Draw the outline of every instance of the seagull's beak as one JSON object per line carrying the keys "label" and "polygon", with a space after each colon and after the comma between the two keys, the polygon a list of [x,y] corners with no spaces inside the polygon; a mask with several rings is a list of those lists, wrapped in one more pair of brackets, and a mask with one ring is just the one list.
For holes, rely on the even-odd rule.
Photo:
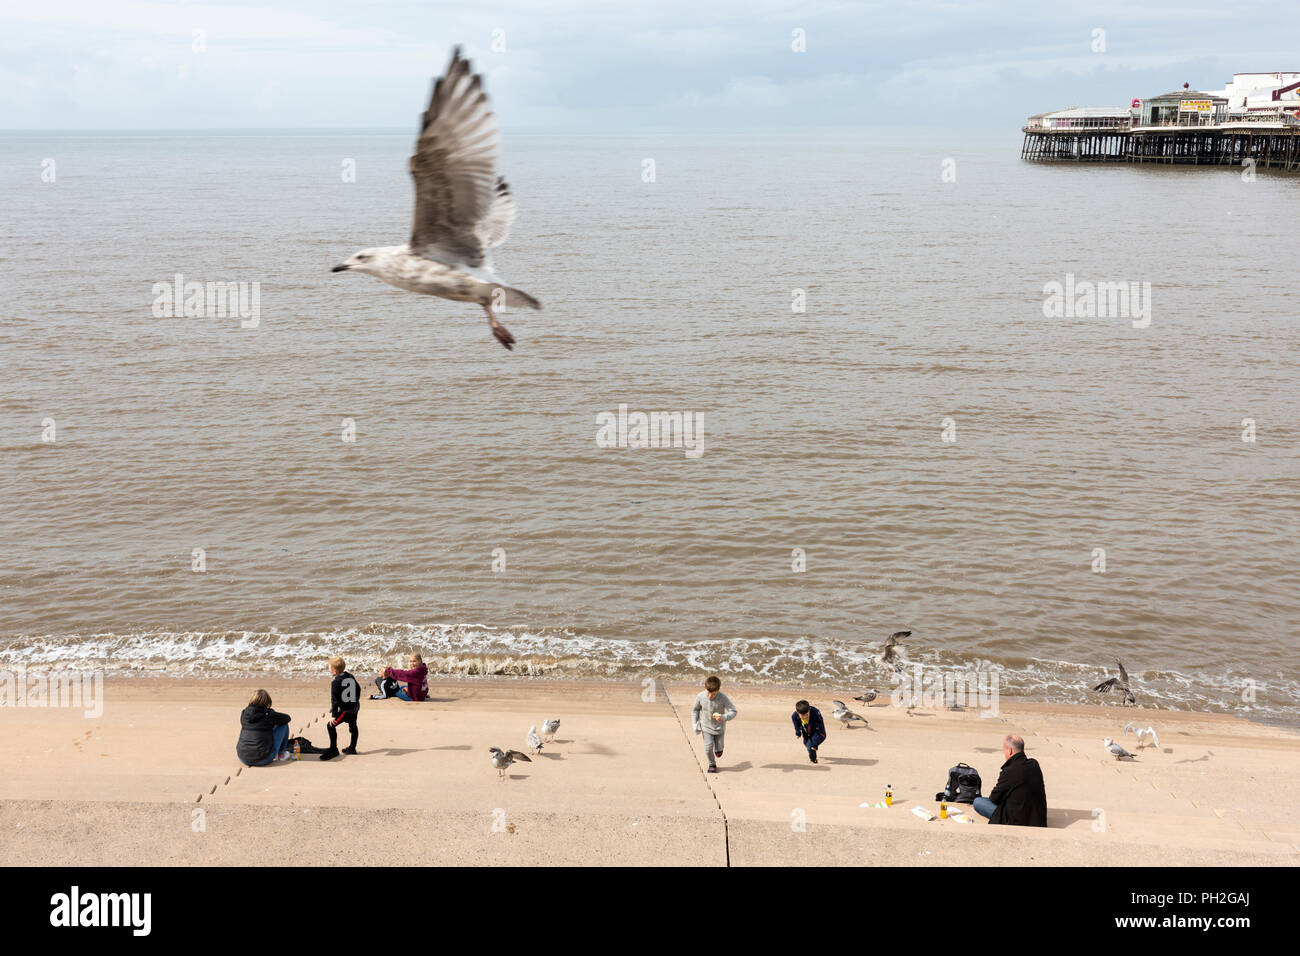
{"label": "seagull's beak", "polygon": [[346,263],[337,265],[331,269],[331,272],[336,273],[349,270],[349,267]]}

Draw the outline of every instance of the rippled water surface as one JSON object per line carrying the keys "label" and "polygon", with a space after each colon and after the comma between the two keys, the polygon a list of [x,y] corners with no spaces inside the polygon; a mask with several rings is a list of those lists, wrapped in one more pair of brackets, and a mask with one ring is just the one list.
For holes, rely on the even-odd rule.
{"label": "rippled water surface", "polygon": [[[0,661],[180,673],[317,670],[327,651],[370,660],[420,647],[440,671],[683,676],[706,668],[752,679],[877,685],[868,646],[899,627],[913,630],[912,659],[951,668],[1003,666],[1002,690],[1052,700],[1082,700],[1116,654],[1125,660],[1146,703],[1229,711],[1299,725],[1300,325],[1293,251],[1300,179],[1262,172],[1248,184],[1233,170],[1025,165],[1018,135],[886,132],[756,135],[506,136],[503,163],[521,213],[496,262],[503,277],[543,301],[542,313],[505,312],[519,349],[501,350],[477,307],[406,294],[367,277],[328,272],[360,247],[404,242],[409,228],[408,133],[1,134],[0,301]],[[1043,285],[1067,278],[1151,283],[1151,326],[1135,330],[1127,317],[1045,319]],[[260,327],[229,318],[154,318],[154,282],[187,279],[260,282]],[[702,414],[705,450],[598,448],[595,416],[625,403],[632,409]],[[1255,703],[1240,701],[1244,679],[1258,682]],[[343,160],[356,160],[357,182],[341,182]],[[1242,442],[1244,418],[1256,421],[1257,442]],[[206,572],[191,571],[193,549],[205,549]],[[956,183],[940,182],[946,158],[955,159]],[[793,290],[806,291],[807,312],[792,312]],[[43,420],[54,419],[57,441],[41,442]],[[356,442],[341,441],[342,420],[355,421]],[[41,182],[45,158],[55,160],[56,182]]]}

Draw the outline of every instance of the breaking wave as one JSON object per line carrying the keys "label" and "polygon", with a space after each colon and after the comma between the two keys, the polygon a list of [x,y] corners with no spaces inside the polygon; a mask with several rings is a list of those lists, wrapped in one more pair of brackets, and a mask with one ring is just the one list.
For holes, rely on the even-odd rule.
{"label": "breaking wave", "polygon": [[[873,687],[887,693],[890,686],[875,666],[872,643],[818,639],[741,638],[728,640],[624,640],[580,634],[568,629],[499,628],[473,624],[435,625],[372,623],[363,627],[325,632],[236,631],[224,632],[151,631],[14,637],[0,641],[0,666],[97,670],[120,676],[241,678],[262,675],[317,677],[325,657],[341,653],[353,669],[366,670],[398,661],[412,650],[421,652],[433,675],[456,677],[503,676],[614,680],[694,680],[707,671],[748,683],[824,687],[855,692]],[[1231,714],[1287,726],[1300,726],[1300,682],[1282,676],[1250,674],[1229,664],[1218,669],[1189,673],[1171,670],[1132,670],[1134,685],[1144,706]],[[1056,703],[1100,703],[1090,687],[1106,674],[1098,665],[1028,657],[997,661],[917,648],[908,660],[928,675],[995,673],[999,692],[1005,696]],[[1249,680],[1255,681],[1254,701],[1246,691]]]}

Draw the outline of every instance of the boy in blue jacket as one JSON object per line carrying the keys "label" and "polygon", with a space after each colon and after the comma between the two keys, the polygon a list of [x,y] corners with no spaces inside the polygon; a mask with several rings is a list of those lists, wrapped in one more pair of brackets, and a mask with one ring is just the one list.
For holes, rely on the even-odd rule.
{"label": "boy in blue jacket", "polygon": [[801,700],[796,703],[792,717],[796,738],[801,739],[807,750],[811,764],[817,764],[817,749],[827,736],[823,719],[818,709],[811,706],[807,700]]}

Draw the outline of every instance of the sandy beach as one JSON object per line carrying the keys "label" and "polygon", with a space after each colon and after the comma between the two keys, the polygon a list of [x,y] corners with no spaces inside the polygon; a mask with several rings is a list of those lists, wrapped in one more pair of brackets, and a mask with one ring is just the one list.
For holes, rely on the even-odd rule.
{"label": "sandy beach", "polygon": [[[234,754],[239,712],[254,687],[266,686],[295,731],[323,745],[327,682],[109,679],[100,718],[75,709],[17,706],[0,709],[10,756],[0,787],[0,821],[7,864],[331,865],[356,859],[410,865],[1294,865],[1300,860],[1300,827],[1283,796],[1300,769],[1300,736],[1233,717],[1110,706],[1068,706],[1003,701],[997,714],[871,706],[866,729],[844,730],[829,718],[831,691],[726,685],[738,708],[718,775],[705,775],[689,712],[697,687],[671,683],[645,691],[641,684],[480,678],[431,681],[429,702],[364,701],[358,755],[323,763],[313,757],[262,768],[243,768]],[[991,828],[982,820],[925,820],[909,812],[918,805],[934,813],[948,767],[964,760],[982,773],[986,795],[997,779],[1002,736],[1019,732],[1044,769],[1049,807],[1048,829]],[[556,741],[500,782],[489,762],[487,747],[522,748],[528,726],[552,715],[563,719]],[[831,734],[815,767],[793,735],[789,714],[799,696],[824,709]],[[1138,721],[1156,725],[1162,746],[1120,763],[1103,752],[1101,740]],[[887,785],[893,787],[894,806],[879,808]]]}

